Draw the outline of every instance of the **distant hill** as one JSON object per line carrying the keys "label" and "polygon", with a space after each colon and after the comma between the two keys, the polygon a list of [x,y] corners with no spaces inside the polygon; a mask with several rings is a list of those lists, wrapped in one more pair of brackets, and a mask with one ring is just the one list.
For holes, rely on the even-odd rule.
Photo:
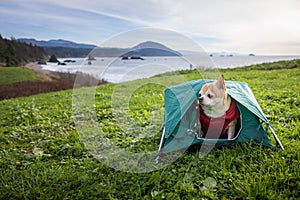
{"label": "distant hill", "polygon": [[154,56],[180,56],[182,55],[178,52],[173,50],[159,43],[150,41],[148,41],[139,44],[131,48],[107,48],[109,47],[102,48],[96,47],[90,54],[94,57],[129,57],[137,56],[141,57]]}
{"label": "distant hill", "polygon": [[27,44],[16,40],[16,39],[12,38],[11,40],[2,38],[1,34],[0,36],[0,65],[4,66],[16,66],[23,65],[29,62],[33,62],[47,59],[47,54],[43,48],[32,44]]}
{"label": "distant hill", "polygon": [[92,48],[78,48],[60,47],[43,47],[47,53],[47,54],[51,56],[51,55],[55,55],[56,57],[63,58],[80,58],[87,57],[87,55],[94,49]]}
{"label": "distant hill", "polygon": [[34,39],[20,38],[17,40],[25,43],[39,46],[44,47],[58,47],[75,48],[85,48],[83,49],[89,48],[87,49],[92,49],[96,47],[96,45],[88,44],[76,43],[71,41],[60,39],[54,39],[46,41],[42,40],[39,40],[41,41]]}
{"label": "distant hill", "polygon": [[169,48],[159,43],[150,41],[148,41],[139,44],[135,46],[129,51],[122,55],[122,57],[139,56],[181,56],[181,53],[180,53]]}
{"label": "distant hill", "polygon": [[39,40],[41,41],[34,39],[21,38],[17,40],[25,43],[39,46],[44,48],[47,54],[50,55],[56,55],[56,56],[61,58],[74,57],[86,57],[96,46],[97,45],[88,44],[76,43],[71,41],[60,39],[44,41],[45,40]]}

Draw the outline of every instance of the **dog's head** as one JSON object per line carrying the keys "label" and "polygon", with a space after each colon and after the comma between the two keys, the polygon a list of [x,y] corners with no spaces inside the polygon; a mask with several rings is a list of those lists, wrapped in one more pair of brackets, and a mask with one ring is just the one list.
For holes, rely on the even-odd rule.
{"label": "dog's head", "polygon": [[199,93],[199,104],[208,107],[212,107],[221,103],[227,98],[226,88],[223,75],[221,75],[217,81],[212,83],[208,83],[204,85],[201,89]]}

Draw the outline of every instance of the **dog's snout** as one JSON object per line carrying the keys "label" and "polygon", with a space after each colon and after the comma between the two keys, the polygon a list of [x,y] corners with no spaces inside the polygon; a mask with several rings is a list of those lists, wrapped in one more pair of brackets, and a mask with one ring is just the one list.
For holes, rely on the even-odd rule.
{"label": "dog's snout", "polygon": [[200,95],[199,100],[201,103],[204,99],[204,97],[202,96],[201,97]]}

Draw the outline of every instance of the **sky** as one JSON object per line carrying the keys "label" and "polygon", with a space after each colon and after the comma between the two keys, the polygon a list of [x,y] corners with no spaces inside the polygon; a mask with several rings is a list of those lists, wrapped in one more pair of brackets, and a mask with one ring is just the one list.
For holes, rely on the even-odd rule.
{"label": "sky", "polygon": [[[294,0],[139,0],[40,0],[0,0],[0,34],[6,38],[34,38],[39,40],[64,39],[82,43],[101,45],[108,41],[117,40],[118,36],[128,32],[133,33],[142,28],[150,28],[158,30],[166,30],[153,33],[157,37],[169,31],[188,38],[208,52],[220,52],[253,53],[263,55],[300,55],[300,0]],[[179,43],[180,39],[170,37],[171,41]],[[136,38],[140,35],[130,34]]]}

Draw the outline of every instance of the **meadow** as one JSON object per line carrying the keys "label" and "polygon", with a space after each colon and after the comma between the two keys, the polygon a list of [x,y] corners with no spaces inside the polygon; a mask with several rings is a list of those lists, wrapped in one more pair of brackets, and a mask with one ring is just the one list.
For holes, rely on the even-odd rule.
{"label": "meadow", "polygon": [[35,72],[27,68],[23,67],[0,67],[0,85],[12,84],[13,83],[25,81],[29,80],[33,80],[37,78],[37,76]]}
{"label": "meadow", "polygon": [[[74,84],[77,74],[71,73],[67,73],[47,71],[39,69],[32,69],[31,67],[35,66],[35,63],[30,63],[25,67],[12,66],[8,67],[0,67],[0,100],[34,95],[35,94],[45,93],[64,90],[73,88]],[[85,84],[92,82],[96,80],[95,78],[85,74],[79,74],[87,80],[88,80]],[[104,80],[100,80],[98,84],[104,84],[107,82]]]}
{"label": "meadow", "polygon": [[[94,104],[82,107],[78,112],[74,112],[72,105],[77,94],[86,94],[91,87],[75,89],[75,96],[73,90],[67,90],[0,101],[0,199],[224,199],[297,199],[300,195],[300,94],[300,60],[295,60],[230,69],[219,70],[227,80],[247,82],[252,90],[267,117],[284,146],[285,151],[275,147],[270,148],[250,143],[239,144],[227,147],[215,148],[204,157],[199,156],[199,152],[187,152],[169,165],[150,172],[137,173],[124,171],[113,168],[93,155],[77,130],[76,120],[84,118],[91,113],[95,116],[101,130],[101,135],[108,143],[128,152],[138,152],[157,151],[161,135],[160,126],[163,122],[164,103],[163,98],[165,87],[180,83],[184,81],[200,79],[201,75],[197,70],[173,72],[142,80],[119,84],[110,84],[100,85],[92,89],[95,99]],[[128,102],[125,107],[122,103],[122,97]],[[136,89],[135,85],[143,85]]]}

